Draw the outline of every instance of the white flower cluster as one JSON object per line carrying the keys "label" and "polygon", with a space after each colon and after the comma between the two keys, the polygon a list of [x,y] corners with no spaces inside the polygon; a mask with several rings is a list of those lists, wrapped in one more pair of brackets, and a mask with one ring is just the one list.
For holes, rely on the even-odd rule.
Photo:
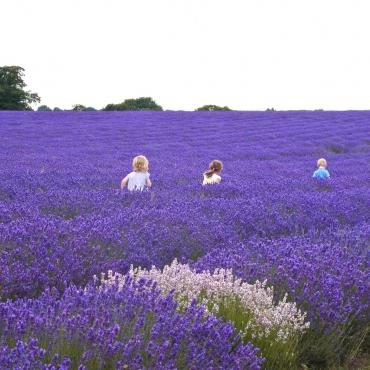
{"label": "white flower cluster", "polygon": [[[233,276],[231,269],[216,269],[212,274],[208,271],[197,273],[191,270],[189,265],[181,264],[174,260],[170,266],[165,266],[162,271],[153,266],[149,271],[144,269],[131,267],[128,275],[136,280],[142,278],[155,281],[164,296],[174,290],[176,299],[182,307],[189,305],[194,298],[206,307],[210,313],[217,314],[222,304],[224,314],[230,307],[231,317],[240,317],[244,324],[244,333],[252,333],[253,337],[259,338],[273,336],[280,341],[285,341],[293,335],[299,334],[309,327],[309,323],[304,321],[306,314],[298,310],[295,303],[287,302],[287,296],[275,305],[273,297],[273,289],[266,286],[266,281],[262,283],[258,281],[254,284],[249,284]],[[108,275],[102,274],[101,282],[106,285],[117,284],[122,287],[125,282],[125,276],[108,270]],[[231,312],[236,310],[239,312]]]}

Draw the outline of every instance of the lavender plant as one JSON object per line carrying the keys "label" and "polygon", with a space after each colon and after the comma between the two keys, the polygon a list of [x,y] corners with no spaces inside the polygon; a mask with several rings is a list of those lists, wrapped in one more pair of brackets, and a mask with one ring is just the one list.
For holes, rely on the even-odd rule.
{"label": "lavender plant", "polygon": [[[136,280],[144,279],[156,281],[161,292],[165,296],[174,291],[176,300],[180,303],[179,309],[190,306],[194,300],[206,307],[207,311],[232,323],[242,334],[243,338],[246,342],[250,341],[261,349],[263,355],[267,360],[268,366],[275,369],[293,367],[297,359],[297,343],[304,331],[309,327],[309,323],[304,321],[305,315],[296,308],[295,303],[289,303],[286,296],[275,305],[273,297],[273,288],[266,287],[266,282],[261,283],[249,284],[233,277],[232,270],[216,269],[212,274],[208,271],[197,273],[193,272],[188,265],[183,265],[174,260],[170,266],[165,266],[162,271],[153,266],[149,271],[138,268],[131,268],[128,275]],[[121,290],[124,286],[127,276],[109,271],[101,276],[102,288],[117,285]]]}
{"label": "lavender plant", "polygon": [[[370,112],[217,112],[93,112],[76,115],[72,112],[0,112],[0,296],[3,301],[24,298],[39,299],[45,290],[56,288],[63,294],[72,285],[83,287],[91,282],[94,275],[110,270],[122,274],[128,273],[131,265],[149,270],[153,264],[160,270],[175,259],[199,272],[221,268],[232,269],[235,276],[251,284],[258,280],[273,286],[275,303],[285,296],[306,313],[311,326],[304,336],[308,342],[300,342],[301,362],[325,368],[337,368],[360,351],[369,322],[369,271],[368,266],[370,203],[368,168],[370,152],[369,129]],[[144,153],[149,159],[153,189],[148,193],[132,194],[119,191],[119,182],[131,167],[132,156]],[[201,187],[202,172],[212,158],[220,158],[225,163],[220,186]],[[332,180],[319,184],[311,178],[316,159],[326,157]],[[7,353],[19,345],[30,346],[28,339],[19,337],[1,344]],[[43,348],[44,341],[34,345]]]}
{"label": "lavender plant", "polygon": [[171,295],[163,299],[152,283],[141,280],[138,284],[130,280],[120,289],[114,286],[103,291],[91,286],[81,289],[74,287],[68,288],[60,298],[55,291],[44,292],[39,298],[31,300],[18,300],[0,304],[0,341],[5,343],[0,354],[0,364],[7,364],[11,367],[28,363],[28,368],[41,368],[45,364],[56,364],[61,361],[65,369],[80,368],[92,369],[137,368],[175,368],[260,369],[263,359],[258,356],[258,350],[250,344],[244,345],[231,325],[220,322],[214,316],[205,316],[203,308],[192,304],[180,314]]}

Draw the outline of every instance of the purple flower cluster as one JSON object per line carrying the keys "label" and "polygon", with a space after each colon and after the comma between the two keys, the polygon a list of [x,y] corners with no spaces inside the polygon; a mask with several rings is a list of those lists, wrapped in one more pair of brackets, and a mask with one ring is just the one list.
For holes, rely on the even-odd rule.
{"label": "purple flower cluster", "polygon": [[113,368],[131,368],[172,369],[176,368],[243,369],[259,370],[264,360],[257,356],[258,351],[251,344],[243,345],[239,336],[231,325],[221,322],[212,316],[205,316],[204,307],[193,304],[180,314],[177,310],[177,305],[170,294],[164,299],[152,283],[142,280],[137,283],[129,281],[119,290],[113,286],[109,289],[101,290],[91,285],[84,289],[70,287],[59,297],[55,291],[44,292],[39,298],[31,300],[21,299],[0,304],[0,340],[4,343],[16,341],[16,346],[12,348],[5,344],[0,351],[0,366],[11,368],[21,364],[20,368],[42,368],[41,364],[50,363],[54,367],[60,360],[62,368],[70,369]]}
{"label": "purple flower cluster", "polygon": [[[62,358],[61,360],[57,354],[53,356],[51,363],[46,363],[45,360],[46,350],[40,347],[37,339],[30,337],[26,343],[20,340],[17,341],[14,347],[10,347],[6,344],[0,348],[0,369],[20,369],[24,370],[33,369],[35,370],[40,369],[44,370],[49,369],[67,370],[70,369],[71,362],[69,358]],[[84,369],[83,365],[79,369],[80,370]]]}
{"label": "purple flower cluster", "polygon": [[[32,298],[35,305],[45,289],[56,289],[63,293],[72,285],[82,287],[92,281],[94,275],[112,270],[126,275],[131,265],[148,269],[153,265],[161,269],[176,259],[197,269],[232,268],[234,274],[251,284],[257,279],[273,285],[277,300],[286,294],[308,315],[312,330],[323,327],[327,330],[352,318],[366,325],[369,299],[369,232],[370,210],[369,165],[370,147],[369,130],[370,112],[95,112],[87,113],[65,112],[0,112],[0,299]],[[150,191],[134,195],[119,189],[120,180],[131,170],[132,158],[140,153],[148,156],[153,187]],[[202,174],[211,159],[224,161],[221,185],[202,187]],[[26,353],[31,346],[44,348],[43,340],[32,334],[37,343],[16,335],[11,343],[0,343],[7,356],[18,348]],[[323,183],[314,181],[312,175],[319,157],[327,158],[331,180]],[[45,364],[53,360],[45,357]]]}

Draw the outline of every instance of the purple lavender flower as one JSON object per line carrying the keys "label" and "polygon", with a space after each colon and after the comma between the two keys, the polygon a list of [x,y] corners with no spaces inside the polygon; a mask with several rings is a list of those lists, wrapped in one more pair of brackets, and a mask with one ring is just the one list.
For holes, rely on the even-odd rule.
{"label": "purple lavender flower", "polygon": [[[69,286],[85,287],[99,272],[111,270],[126,275],[131,265],[148,269],[153,265],[161,269],[175,259],[196,269],[232,268],[235,274],[250,284],[258,279],[274,286],[275,299],[281,299],[285,293],[305,311],[317,335],[353,321],[359,328],[367,324],[370,298],[369,280],[370,200],[368,169],[370,146],[368,134],[370,112],[275,112],[273,116],[262,112],[224,112],[204,115],[199,112],[98,112],[75,115],[71,112],[0,112],[0,296],[2,301],[32,298],[36,303],[46,289],[67,292]],[[81,351],[87,361],[94,361],[95,353],[112,354],[118,350],[121,340],[113,340],[120,322],[110,323],[105,327],[93,321],[97,313],[93,310],[83,318],[90,324],[85,333],[86,340],[104,344]],[[70,307],[55,311],[54,304],[46,304],[49,316],[35,315],[36,309],[30,311],[27,325],[17,320],[17,336],[1,346],[13,350],[18,340],[30,345],[24,336],[32,322],[58,327],[60,320],[69,331],[83,319],[70,315]],[[142,194],[131,194],[119,191],[119,182],[131,166],[132,157],[143,152],[149,159],[153,190]],[[220,158],[224,164],[222,184],[205,189],[201,186],[202,172],[212,158]],[[134,323],[130,330],[139,332],[119,350],[132,358],[131,366],[140,367],[143,360],[135,350],[144,318],[130,316]],[[331,184],[318,184],[310,178],[318,157],[324,157],[330,162]],[[165,351],[155,350],[157,343],[153,340],[149,347],[164,361],[169,361]],[[38,346],[50,352],[41,339]],[[72,356],[73,367],[81,366]],[[9,325],[15,320],[9,311]],[[72,343],[80,338],[67,338]],[[72,300],[77,310],[79,302]],[[99,342],[97,338],[112,338]]]}
{"label": "purple lavender flower", "polygon": [[[87,367],[112,367],[128,365],[129,368],[201,368],[210,367],[216,369],[260,369],[264,359],[258,356],[258,350],[250,344],[244,345],[233,327],[211,316],[204,316],[204,307],[193,304],[179,313],[172,296],[162,297],[153,284],[142,280],[137,283],[129,279],[122,289],[115,287],[103,290],[91,286],[81,289],[74,287],[68,288],[61,297],[51,291],[43,293],[38,299],[21,299],[0,304],[0,325],[3,329],[0,341],[5,342],[17,341],[16,347],[6,346],[2,348],[0,364],[16,365],[26,360],[30,368],[40,368],[45,364],[46,358],[53,358],[53,364],[58,362],[66,368]],[[37,339],[26,342],[29,335]]]}

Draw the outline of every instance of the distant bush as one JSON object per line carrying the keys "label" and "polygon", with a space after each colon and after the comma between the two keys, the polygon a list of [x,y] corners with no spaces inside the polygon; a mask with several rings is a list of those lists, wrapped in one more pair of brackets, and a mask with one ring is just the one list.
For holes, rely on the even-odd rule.
{"label": "distant bush", "polygon": [[269,112],[274,112],[277,110],[273,107],[271,108],[267,108],[266,111]]}
{"label": "distant bush", "polygon": [[72,111],[86,111],[86,107],[84,105],[80,104],[75,104],[74,106],[73,104]]}
{"label": "distant bush", "polygon": [[54,112],[59,111],[64,111],[58,107],[54,107],[53,111],[56,111]]}
{"label": "distant bush", "polygon": [[163,111],[163,108],[159,105],[150,97],[139,97],[141,98],[133,99],[127,99],[123,102],[118,104],[109,104],[102,110],[109,111],[120,111],[124,110],[133,111],[148,110]]}
{"label": "distant bush", "polygon": [[215,105],[204,105],[204,106],[197,108],[196,111],[231,111],[231,109],[229,107],[225,106],[223,107]]}
{"label": "distant bush", "polygon": [[51,107],[50,109],[47,105],[42,105],[38,107],[37,110],[38,111],[51,111]]}
{"label": "distant bush", "polygon": [[93,107],[89,106],[90,107],[87,107],[81,104],[76,104],[74,105],[73,106],[72,111],[96,111],[98,110]]}

